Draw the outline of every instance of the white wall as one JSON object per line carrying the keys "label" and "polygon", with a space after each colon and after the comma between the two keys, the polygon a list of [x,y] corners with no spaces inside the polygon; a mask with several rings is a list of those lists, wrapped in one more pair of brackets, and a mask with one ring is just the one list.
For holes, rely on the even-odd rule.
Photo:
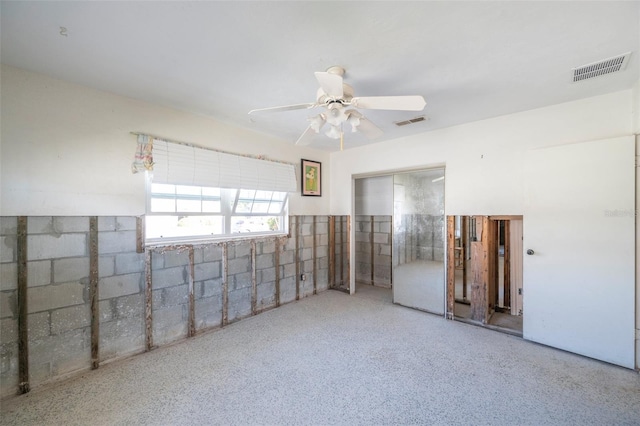
{"label": "white wall", "polygon": [[[23,70],[3,65],[1,75],[2,96],[1,127],[0,215],[140,215],[145,213],[144,174],[132,175],[130,168],[137,141],[130,131],[142,131],[162,137],[241,154],[264,155],[268,158],[295,163],[298,169],[301,157],[322,162],[324,178],[328,179],[330,174],[329,153],[303,147],[296,147],[293,143],[236,128],[207,117],[161,107],[132,99],[72,84]],[[290,214],[329,214],[330,188],[325,182],[323,197],[302,197],[298,193],[290,195]]]}
{"label": "white wall", "polygon": [[355,179],[355,215],[376,215],[380,216],[393,214],[393,175],[357,179]]}
{"label": "white wall", "polygon": [[628,90],[577,101],[495,118],[434,131],[331,154],[331,214],[350,214],[351,204],[351,186],[347,184],[353,175],[372,174],[383,171],[418,168],[446,164],[445,207],[447,215],[521,214],[523,210],[523,157],[526,149],[627,135],[632,131],[631,109],[632,91]]}
{"label": "white wall", "polygon": [[[446,164],[445,197],[445,214],[450,215],[520,215],[524,213],[523,174],[525,154],[529,149],[624,136],[640,131],[640,82],[634,89],[475,122],[331,154],[331,214],[351,214],[351,185],[346,184],[353,176],[368,175],[396,170],[416,169]],[[636,339],[640,339],[640,287],[636,280]],[[636,365],[640,368],[640,341],[636,340]],[[636,265],[639,276],[638,259],[636,255]]]}

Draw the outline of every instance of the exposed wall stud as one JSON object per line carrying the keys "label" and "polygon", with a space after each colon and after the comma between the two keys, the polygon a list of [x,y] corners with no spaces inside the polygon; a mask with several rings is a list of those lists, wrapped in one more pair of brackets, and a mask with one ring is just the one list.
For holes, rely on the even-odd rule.
{"label": "exposed wall stud", "polygon": [[145,324],[146,350],[149,351],[153,348],[153,339],[152,316],[152,272],[151,268],[152,250],[148,249],[145,253]]}
{"label": "exposed wall stud", "polygon": [[300,216],[296,216],[295,225],[295,260],[296,282],[296,295],[295,300],[300,300],[300,239],[301,241],[300,234]]}
{"label": "exposed wall stud", "polygon": [[314,214],[313,219],[313,233],[312,231],[313,239],[313,294],[316,295],[317,293],[317,241],[316,234],[317,218]]}
{"label": "exposed wall stud", "polygon": [[256,244],[255,240],[251,240],[251,264],[252,284],[251,303],[251,307],[252,315],[257,315],[257,280],[256,273],[257,275],[256,266]]}
{"label": "exposed wall stud", "polygon": [[23,394],[30,391],[29,372],[29,360],[27,302],[27,216],[19,216],[17,220],[17,267],[18,271],[17,294],[18,332],[18,370],[19,380],[18,393]]}
{"label": "exposed wall stud", "polygon": [[328,238],[329,250],[329,288],[335,288],[335,243],[336,242],[335,233],[336,229],[335,224],[335,216],[329,216],[329,234]]}
{"label": "exposed wall stud", "polygon": [[447,310],[446,317],[453,320],[455,312],[455,216],[447,216],[447,297],[446,295],[447,303]]}
{"label": "exposed wall stud", "polygon": [[280,307],[280,260],[281,242],[279,238],[276,238],[275,243],[275,257],[274,261],[275,265],[275,299],[276,307]]}
{"label": "exposed wall stud", "polygon": [[193,246],[188,246],[189,268],[188,281],[189,303],[188,333],[188,337],[192,337],[196,334],[195,323],[195,302],[194,285],[195,269],[194,250]]}
{"label": "exposed wall stud", "polygon": [[[351,261],[350,257],[351,253],[350,245],[351,233],[351,225],[350,216],[346,216],[346,223],[347,227],[346,236],[346,246],[344,252],[346,249],[347,274],[347,278],[348,282],[347,288],[351,291]],[[345,255],[343,252],[343,258]]]}
{"label": "exposed wall stud", "polygon": [[511,304],[511,264],[510,225],[510,220],[504,220],[504,266],[503,297],[503,306],[506,308],[510,308]]}
{"label": "exposed wall stud", "polygon": [[93,216],[89,218],[89,230],[90,252],[89,294],[91,315],[91,368],[96,370],[99,366],[99,290],[98,286],[99,280],[98,226],[98,216]]}
{"label": "exposed wall stud", "polygon": [[222,311],[221,326],[227,325],[228,321],[228,246],[226,242],[222,246],[223,253],[222,254]]}
{"label": "exposed wall stud", "polygon": [[340,238],[339,242],[340,246],[340,256],[338,257],[340,261],[340,282],[339,287],[343,287],[344,283],[344,255],[345,257],[344,248],[344,241],[343,226],[344,216],[340,216],[340,225],[339,234]]}
{"label": "exposed wall stud", "polygon": [[136,217],[136,253],[143,253],[144,251],[145,228],[144,225],[145,224],[143,215]]}
{"label": "exposed wall stud", "polygon": [[463,275],[462,280],[463,300],[466,301],[468,296],[467,293],[467,275],[468,270],[467,265],[467,249],[469,241],[469,216],[463,216],[461,221],[462,223],[462,229],[461,233],[462,239],[462,266],[463,264],[462,275]]}
{"label": "exposed wall stud", "polygon": [[370,255],[371,281],[371,285],[374,285],[375,283],[374,262],[375,264],[374,245],[374,216],[370,216]]}

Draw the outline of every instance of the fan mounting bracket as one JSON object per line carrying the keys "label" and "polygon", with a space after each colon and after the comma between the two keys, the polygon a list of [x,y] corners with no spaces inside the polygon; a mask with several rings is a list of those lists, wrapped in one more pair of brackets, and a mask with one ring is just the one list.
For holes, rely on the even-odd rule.
{"label": "fan mounting bracket", "polygon": [[326,72],[328,72],[328,73],[340,76],[344,76],[345,72],[345,70],[343,67],[339,66],[331,66],[333,67],[329,67]]}

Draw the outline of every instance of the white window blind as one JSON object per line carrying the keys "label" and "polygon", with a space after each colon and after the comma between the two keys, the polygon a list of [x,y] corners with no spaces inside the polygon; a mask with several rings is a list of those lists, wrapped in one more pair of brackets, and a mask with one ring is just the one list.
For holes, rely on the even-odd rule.
{"label": "white window blind", "polygon": [[289,192],[297,191],[295,169],[294,165],[246,157],[154,139],[153,152],[153,183],[162,183],[220,188],[250,189]]}

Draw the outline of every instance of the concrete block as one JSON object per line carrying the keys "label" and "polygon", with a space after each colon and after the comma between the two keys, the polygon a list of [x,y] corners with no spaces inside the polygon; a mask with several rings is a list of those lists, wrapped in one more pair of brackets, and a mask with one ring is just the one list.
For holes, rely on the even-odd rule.
{"label": "concrete block", "polygon": [[296,273],[296,271],[295,264],[289,264],[282,266],[281,277],[281,278],[288,277],[295,277]]}
{"label": "concrete block", "polygon": [[221,296],[222,292],[222,278],[218,278],[213,280],[207,280],[201,283],[200,282],[201,289],[198,297],[198,293],[196,293],[196,297],[206,298],[209,297],[217,297]]}
{"label": "concrete block", "polygon": [[296,292],[296,282],[295,277],[289,277],[280,280],[280,300],[282,304],[290,302],[295,300]]}
{"label": "concrete block", "polygon": [[221,277],[221,262],[215,262],[199,263],[194,266],[194,281],[202,281]]}
{"label": "concrete block", "polygon": [[222,252],[223,250],[221,246],[212,245],[208,245],[203,247],[203,261],[206,262],[220,261],[222,258]]}
{"label": "concrete block", "polygon": [[391,256],[392,252],[391,254],[392,247],[389,243],[389,245],[385,244],[381,244],[377,246],[379,255],[387,256]]}
{"label": "concrete block", "polygon": [[300,225],[300,233],[303,237],[305,236],[309,236],[313,235],[313,231],[312,224],[307,223]]}
{"label": "concrete block", "polygon": [[116,254],[115,259],[115,274],[124,274],[138,272],[144,273],[145,269],[145,253],[140,253],[131,252],[129,253]]}
{"label": "concrete block", "polygon": [[131,230],[132,231],[136,231],[137,227],[137,218],[134,216],[117,216],[116,219],[116,230],[121,231]]}
{"label": "concrete block", "polygon": [[0,343],[5,344],[9,343],[16,342],[18,337],[18,330],[17,319],[11,318],[7,318],[0,320]]}
{"label": "concrete block", "polygon": [[144,319],[140,317],[133,317],[131,318],[121,319],[117,321],[112,321],[100,324],[100,358],[102,361],[114,358],[123,357],[144,350],[145,340],[145,336]]}
{"label": "concrete block", "polygon": [[228,307],[228,317],[229,321],[232,321],[243,318],[251,314],[251,288],[244,288],[229,292]]}
{"label": "concrete block", "polygon": [[204,263],[204,250],[203,246],[198,246],[200,247],[194,247],[194,264]]}
{"label": "concrete block", "polygon": [[251,254],[251,244],[247,242],[243,242],[235,245],[235,258],[249,257]]}
{"label": "concrete block", "polygon": [[51,314],[47,311],[44,312],[36,313],[28,315],[28,334],[29,340],[37,340],[42,339],[51,335]]}
{"label": "concrete block", "polygon": [[275,256],[272,254],[262,254],[256,256],[256,269],[263,269],[270,268],[274,267]]}
{"label": "concrete block", "polygon": [[90,304],[85,304],[66,308],[58,309],[51,312],[51,331],[52,335],[59,334],[72,330],[78,329],[90,326]]}
{"label": "concrete block", "polygon": [[313,251],[312,247],[308,248],[305,248],[301,250],[300,251],[300,260],[305,261],[309,260],[313,258]]}
{"label": "concrete block", "polygon": [[314,274],[310,273],[307,276],[307,280],[301,282],[301,297],[307,297],[313,295],[313,275]]}
{"label": "concrete block", "polygon": [[322,234],[318,236],[317,243],[320,246],[328,246],[329,242],[329,239],[328,234]]}
{"label": "concrete block", "polygon": [[184,266],[189,265],[189,255],[187,250],[173,250],[165,252],[163,255],[164,257],[164,267],[169,268],[179,266]]}
{"label": "concrete block", "polygon": [[115,318],[115,309],[114,304],[117,299],[107,299],[99,301],[98,305],[99,319],[100,323],[110,321]]}
{"label": "concrete block", "polygon": [[115,231],[116,229],[116,218],[112,216],[99,216],[98,219],[98,231],[102,232],[105,231]]}
{"label": "concrete block", "polygon": [[369,243],[370,241],[370,239],[369,232],[356,232],[355,235],[355,240],[356,242]]}
{"label": "concrete block", "polygon": [[41,261],[35,261],[27,262],[27,287],[35,287],[39,286],[48,285],[52,283],[52,260],[43,260]]}
{"label": "concrete block", "polygon": [[17,289],[17,263],[4,263],[0,265],[0,291],[13,290]]}
{"label": "concrete block", "polygon": [[186,267],[182,266],[180,267],[176,267],[164,269],[156,270],[152,270],[152,288],[156,289],[174,286],[188,283],[188,277]]}
{"label": "concrete block", "polygon": [[98,264],[99,274],[100,277],[106,277],[111,276],[115,274],[115,256],[99,256]]}
{"label": "concrete block", "polygon": [[273,241],[265,241],[257,244],[257,248],[258,254],[267,254],[274,253],[275,251],[275,242]]}
{"label": "concrete block", "polygon": [[74,234],[65,234],[53,235],[49,234],[35,235],[27,235],[27,260],[37,260],[70,257],[80,257],[88,255],[87,245],[88,235],[81,233]]}
{"label": "concrete block", "polygon": [[232,259],[228,261],[228,269],[227,271],[228,275],[235,275],[235,274],[247,272],[251,270],[251,259],[247,257]]}
{"label": "concrete block", "polygon": [[321,269],[317,271],[317,290],[318,292],[323,291],[328,289],[329,285],[329,276],[328,269]]}
{"label": "concrete block", "polygon": [[203,330],[209,328],[221,326],[222,306],[220,298],[206,298],[195,301],[195,322],[196,330]]}
{"label": "concrete block", "polygon": [[6,236],[9,235],[17,235],[17,216],[0,216],[0,235]]}
{"label": "concrete block", "polygon": [[99,299],[101,300],[133,294],[141,292],[143,288],[143,274],[139,273],[133,273],[131,274],[119,275],[108,277],[100,278],[99,283]]}
{"label": "concrete block", "polygon": [[260,310],[275,306],[275,281],[271,281],[269,282],[263,282],[257,286],[257,309]]}
{"label": "concrete block", "polygon": [[145,298],[143,293],[139,293],[121,297],[115,299],[115,318],[119,319],[128,318],[139,316],[144,316],[145,310]]}
{"label": "concrete block", "polygon": [[16,257],[17,247],[17,241],[16,236],[0,236],[0,262],[4,263],[7,262],[13,262],[17,261]]}
{"label": "concrete block", "polygon": [[234,275],[233,277],[229,277],[229,281],[230,285],[229,287],[230,291],[246,288],[250,288],[252,285],[252,274],[248,272]]}
{"label": "concrete block", "polygon": [[30,288],[27,294],[28,313],[32,313],[64,307],[72,306],[85,303],[85,299],[88,295],[87,286],[78,282],[71,282],[62,284],[43,286]]}
{"label": "concrete block", "polygon": [[160,346],[178,340],[185,338],[187,334],[187,312],[186,305],[175,305],[177,306],[167,307],[162,309],[154,310],[153,315],[153,328],[154,344]]}
{"label": "concrete block", "polygon": [[257,277],[258,283],[261,283],[275,281],[275,277],[276,267],[271,267],[273,268],[269,268],[257,271]]}
{"label": "concrete block", "polygon": [[0,318],[17,317],[17,291],[2,291],[0,294]]}
{"label": "concrete block", "polygon": [[378,232],[383,233],[390,234],[391,232],[391,222],[390,220],[388,221],[380,222],[378,225]]}
{"label": "concrete block", "polygon": [[284,250],[285,252],[292,251],[294,251],[296,247],[297,241],[295,237],[293,237],[288,239],[287,239],[284,245],[283,244]]}
{"label": "concrete block", "polygon": [[109,254],[115,254],[125,252],[135,252],[137,241],[135,231],[117,231],[113,232],[98,232],[98,249],[100,255]]}
{"label": "concrete block", "polygon": [[161,253],[151,252],[151,268],[152,270],[156,270],[163,269],[164,267],[164,255]]}
{"label": "concrete block", "polygon": [[290,264],[295,262],[295,252],[291,250],[287,250],[280,253],[280,255],[279,260],[281,265]]}
{"label": "concrete block", "polygon": [[385,233],[374,233],[374,243],[388,244],[391,242],[390,239],[390,235]]}
{"label": "concrete block", "polygon": [[[55,233],[68,233],[89,232],[89,217],[63,216],[53,217],[53,228],[55,231]],[[31,233],[31,230],[28,231]]]}
{"label": "concrete block", "polygon": [[[90,363],[90,336],[89,327],[75,330],[58,335],[52,336],[39,340],[31,341],[29,346],[30,362],[34,365],[51,363],[51,376],[59,376],[77,370],[89,367]],[[42,378],[32,376],[32,385],[36,385]]]}
{"label": "concrete block", "polygon": [[162,293],[162,300],[160,304],[154,304],[154,309],[161,309],[167,307],[179,305],[187,305],[189,301],[188,289],[188,285],[181,285],[160,290]]}
{"label": "concrete block", "polygon": [[36,234],[57,234],[53,226],[53,218],[50,216],[28,216],[27,219],[27,232],[29,235]]}
{"label": "concrete block", "polygon": [[65,282],[78,281],[84,278],[88,278],[90,274],[89,263],[89,257],[80,257],[78,258],[71,258],[57,259],[53,260],[53,274],[55,283],[61,283]]}

